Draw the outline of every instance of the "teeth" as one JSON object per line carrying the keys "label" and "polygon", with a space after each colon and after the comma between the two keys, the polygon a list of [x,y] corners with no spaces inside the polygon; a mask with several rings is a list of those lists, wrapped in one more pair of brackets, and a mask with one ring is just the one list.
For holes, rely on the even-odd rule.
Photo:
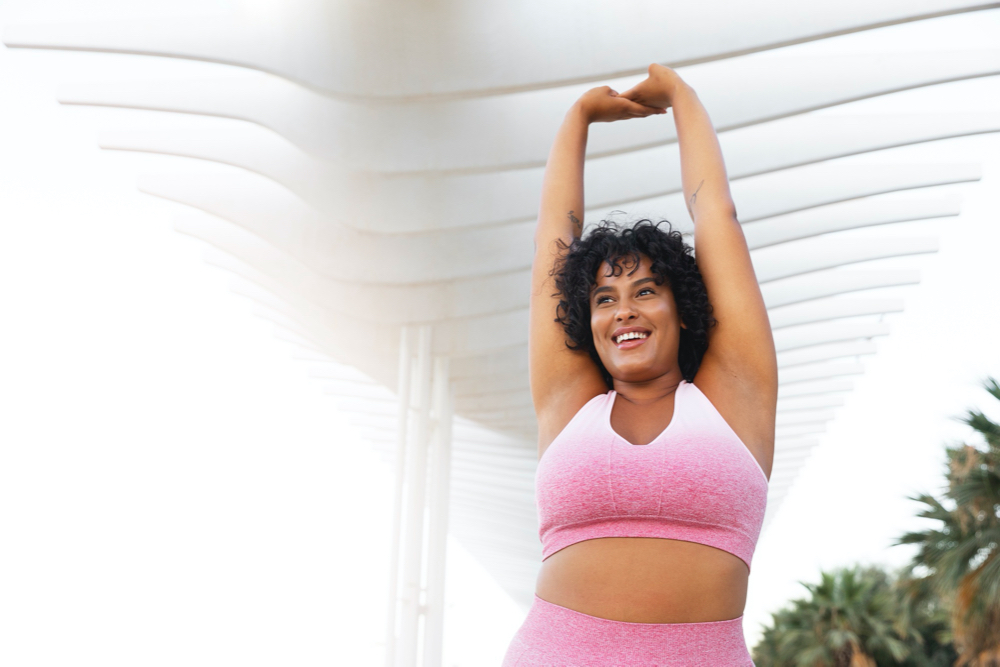
{"label": "teeth", "polygon": [[643,332],[628,332],[630,333],[623,334],[616,338],[616,344],[620,344],[622,341],[638,338],[644,338],[648,337],[648,334]]}

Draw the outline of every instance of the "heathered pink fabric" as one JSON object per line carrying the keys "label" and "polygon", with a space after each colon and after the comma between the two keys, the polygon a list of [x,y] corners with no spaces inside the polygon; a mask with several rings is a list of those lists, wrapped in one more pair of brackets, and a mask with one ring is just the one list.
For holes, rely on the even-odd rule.
{"label": "heathered pink fabric", "polygon": [[543,600],[536,595],[528,616],[513,638],[506,652],[502,667],[607,667],[611,666],[708,667],[754,667],[744,639],[741,616],[735,619],[713,622],[657,624],[624,622],[600,618],[572,610]]}
{"label": "heathered pink fabric", "polygon": [[632,445],[612,429],[610,418],[616,391],[597,396],[583,406],[547,449],[537,467],[535,485],[543,560],[561,549],[584,540],[606,537],[647,537],[677,539],[711,546],[734,554],[750,566],[766,508],[768,480],[754,457],[704,394],[694,384],[682,381],[676,391],[673,419],[664,431],[648,445]]}

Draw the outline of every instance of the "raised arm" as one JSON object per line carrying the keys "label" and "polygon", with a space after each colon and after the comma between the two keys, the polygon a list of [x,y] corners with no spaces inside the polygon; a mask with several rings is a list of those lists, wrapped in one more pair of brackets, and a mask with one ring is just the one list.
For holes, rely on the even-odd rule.
{"label": "raised arm", "polygon": [[766,309],[751,261],[749,251],[732,199],[720,145],[709,116],[694,90],[671,69],[655,64],[650,66],[648,79],[621,95],[644,104],[672,106],[679,144],[683,189],[688,210],[694,223],[696,262],[705,282],[717,325],[709,333],[709,345],[695,381],[758,459],[765,471],[770,469],[773,453],[774,425],[777,394],[777,367],[774,343]]}
{"label": "raised arm", "polygon": [[608,86],[588,90],[567,112],[553,142],[545,169],[540,207],[536,230],[529,317],[529,372],[532,397],[539,425],[539,456],[578,410],[591,398],[608,390],[596,365],[585,351],[574,351],[567,348],[564,328],[556,321],[558,298],[552,271],[568,245],[582,234],[584,214],[584,161],[590,123],[641,117],[665,112],[665,108],[651,108],[622,98]]}

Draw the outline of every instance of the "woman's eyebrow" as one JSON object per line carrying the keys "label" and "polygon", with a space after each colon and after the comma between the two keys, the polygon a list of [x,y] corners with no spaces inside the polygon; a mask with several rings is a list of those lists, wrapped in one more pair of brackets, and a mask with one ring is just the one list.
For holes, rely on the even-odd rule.
{"label": "woman's eyebrow", "polygon": [[[637,286],[646,282],[654,282],[656,278],[650,277],[645,277],[635,281],[630,285],[633,287]],[[609,286],[603,286],[594,290],[593,294],[595,295],[602,292],[609,291],[613,291],[613,288]]]}

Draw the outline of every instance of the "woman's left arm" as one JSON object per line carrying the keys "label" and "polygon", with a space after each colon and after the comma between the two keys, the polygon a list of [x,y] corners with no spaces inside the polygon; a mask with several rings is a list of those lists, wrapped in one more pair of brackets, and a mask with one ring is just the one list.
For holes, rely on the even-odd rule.
{"label": "woman's left arm", "polygon": [[709,345],[696,378],[696,384],[710,397],[740,436],[757,441],[756,446],[744,440],[770,466],[773,448],[774,422],[778,383],[775,347],[766,309],[731,195],[719,141],[708,114],[694,90],[671,69],[651,64],[648,79],[621,95],[639,103],[672,106],[678,137],[685,202],[694,224],[695,254],[718,324],[709,331]]}

